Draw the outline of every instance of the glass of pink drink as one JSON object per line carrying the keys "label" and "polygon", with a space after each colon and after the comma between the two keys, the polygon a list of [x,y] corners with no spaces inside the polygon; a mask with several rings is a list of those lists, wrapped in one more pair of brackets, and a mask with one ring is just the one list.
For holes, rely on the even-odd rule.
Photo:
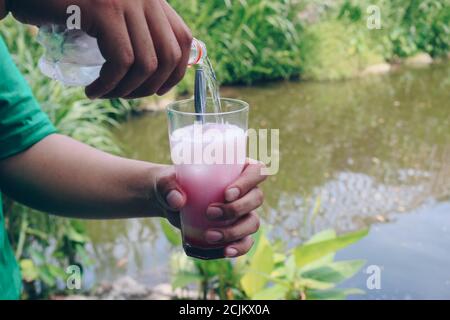
{"label": "glass of pink drink", "polygon": [[[187,204],[181,211],[181,226],[184,250],[188,256],[204,259],[216,259],[224,257],[224,246],[211,244],[205,241],[205,233],[208,228],[222,227],[234,223],[233,220],[214,221],[207,218],[206,211],[211,203],[224,203],[224,190],[237,179],[243,170],[246,159],[246,137],[249,104],[242,101],[230,99],[221,99],[221,112],[197,114],[194,110],[194,100],[180,101],[169,105],[167,112],[169,123],[169,134],[172,160],[175,165],[177,180],[187,196]],[[212,105],[212,100],[208,99],[207,103]],[[206,110],[213,109],[207,106]]]}

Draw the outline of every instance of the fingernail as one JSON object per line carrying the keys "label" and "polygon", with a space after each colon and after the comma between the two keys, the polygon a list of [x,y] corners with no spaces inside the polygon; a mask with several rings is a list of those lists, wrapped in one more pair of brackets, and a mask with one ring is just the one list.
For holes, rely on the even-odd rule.
{"label": "fingernail", "polygon": [[223,234],[221,232],[215,231],[207,231],[206,236],[206,240],[211,243],[214,243],[219,241],[223,239]]}
{"label": "fingernail", "polygon": [[236,200],[239,196],[240,192],[238,188],[234,187],[229,189],[225,192],[225,197],[226,201],[231,202]]}
{"label": "fingernail", "polygon": [[166,197],[167,204],[172,208],[175,209],[179,209],[182,205],[183,201],[183,197],[181,193],[180,192],[176,190],[171,190]]}
{"label": "fingernail", "polygon": [[236,249],[232,247],[228,247],[230,248],[226,248],[225,253],[226,256],[229,257],[233,257],[237,255],[238,253],[237,249]]}
{"label": "fingernail", "polygon": [[206,214],[207,214],[209,218],[214,219],[219,218],[219,217],[223,216],[223,210],[221,208],[217,207],[209,207],[207,210]]}

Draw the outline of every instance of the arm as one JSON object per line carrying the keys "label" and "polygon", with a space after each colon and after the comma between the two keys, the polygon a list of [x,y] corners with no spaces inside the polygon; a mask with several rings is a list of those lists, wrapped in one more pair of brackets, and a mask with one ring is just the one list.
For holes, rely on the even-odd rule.
{"label": "arm", "polygon": [[[179,210],[186,204],[186,196],[177,183],[173,167],[120,158],[97,150],[62,135],[54,134],[45,138],[24,152],[0,161],[0,189],[15,199],[35,208],[68,217],[88,219],[109,219],[143,217],[165,217],[174,225],[179,227]],[[259,219],[254,210],[263,203],[263,195],[258,186],[266,177],[261,174],[261,164],[248,164],[239,178],[225,190],[226,204],[211,204],[206,213],[211,220],[231,219],[235,221],[232,225],[205,231],[205,239],[213,244],[221,243],[226,245],[225,256],[232,257],[244,254],[251,248],[253,241],[250,235],[259,229]]]}
{"label": "arm", "polygon": [[164,210],[159,204],[154,189],[156,178],[165,167],[149,163],[121,158],[99,151],[65,136],[54,134],[44,139],[29,149],[15,156],[0,161],[0,186],[1,190],[15,199],[37,209],[69,217],[84,218],[125,218],[151,216],[165,216]]}

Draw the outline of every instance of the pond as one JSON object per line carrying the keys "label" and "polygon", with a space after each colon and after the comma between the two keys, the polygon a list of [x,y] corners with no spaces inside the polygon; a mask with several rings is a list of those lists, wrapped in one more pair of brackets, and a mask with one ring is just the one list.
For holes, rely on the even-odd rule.
{"label": "pond", "polygon": [[[286,82],[250,87],[224,89],[221,95],[247,101],[250,105],[250,128],[280,129],[280,169],[278,174],[269,178],[263,187],[267,201],[260,211],[264,225],[270,228],[272,237],[284,238],[291,246],[300,243],[316,232],[328,228],[343,232],[371,226],[369,237],[337,254],[338,259],[366,259],[367,265],[377,265],[381,271],[381,290],[368,290],[366,284],[368,276],[364,269],[344,285],[365,289],[366,295],[353,298],[450,298],[450,141],[450,63],[442,63],[424,68],[411,69],[401,68],[389,74],[337,82]],[[96,282],[129,275],[148,285],[169,281],[169,256],[172,249],[161,233],[157,219],[92,222],[87,226],[93,243],[90,249],[94,253],[96,262],[93,276]],[[161,112],[131,118],[118,129],[117,137],[126,148],[127,156],[137,159],[162,163],[170,163],[166,116]]]}

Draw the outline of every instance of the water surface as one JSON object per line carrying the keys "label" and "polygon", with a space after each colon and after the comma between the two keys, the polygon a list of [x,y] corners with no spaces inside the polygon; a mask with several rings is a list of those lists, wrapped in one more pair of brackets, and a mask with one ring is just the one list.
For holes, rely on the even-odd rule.
{"label": "water surface", "polygon": [[[371,226],[371,232],[367,238],[340,253],[337,258],[362,258],[382,268],[382,290],[366,290],[366,275],[363,271],[345,284],[365,289],[370,298],[450,298],[450,234],[450,90],[450,63],[443,63],[420,69],[401,69],[390,74],[339,82],[307,83],[285,82],[247,88],[223,89],[222,96],[246,100],[250,105],[250,128],[280,129],[280,171],[263,185],[267,200],[260,213],[266,226],[271,227],[271,236],[284,238],[291,246],[300,243],[316,232],[328,228],[343,232]],[[92,248],[97,258],[95,274],[97,282],[103,279],[111,280],[127,273],[150,285],[168,280],[168,258],[171,248],[160,231],[157,220],[146,219],[142,220],[97,222],[88,225],[93,242]],[[170,163],[165,113],[156,113],[130,119],[119,128],[117,136],[131,158],[163,163]]]}

